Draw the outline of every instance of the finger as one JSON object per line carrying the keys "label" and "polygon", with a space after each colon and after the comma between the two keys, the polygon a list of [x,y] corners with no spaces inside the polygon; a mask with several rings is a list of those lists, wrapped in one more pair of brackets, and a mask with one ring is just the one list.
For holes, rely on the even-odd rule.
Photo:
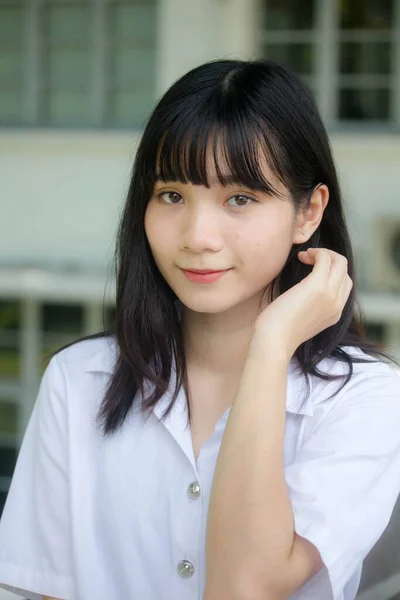
{"label": "finger", "polygon": [[353,283],[350,277],[347,275],[340,287],[339,293],[337,297],[337,301],[338,313],[340,312],[340,319],[342,314],[350,295],[352,287],[353,287]]}
{"label": "finger", "polygon": [[339,292],[339,297],[343,306],[344,307],[349,297],[354,284],[352,280],[347,274],[340,287]]}
{"label": "finger", "polygon": [[345,281],[348,274],[348,263],[347,259],[342,255],[335,252],[333,257],[332,255],[332,260],[328,284],[333,291],[335,290],[339,291],[341,287]]}
{"label": "finger", "polygon": [[330,251],[324,248],[310,248],[308,252],[312,259],[314,257],[314,266],[311,275],[315,276],[315,278],[320,280],[322,284],[326,284],[328,280],[332,263],[332,257]]}
{"label": "finger", "polygon": [[331,260],[329,272],[333,277],[332,281],[334,286],[338,287],[346,275],[348,266],[348,262],[346,257],[332,250],[324,248],[311,248],[306,251],[299,252],[299,258],[304,262],[308,264],[316,264],[316,256],[320,250],[326,253],[330,256]]}

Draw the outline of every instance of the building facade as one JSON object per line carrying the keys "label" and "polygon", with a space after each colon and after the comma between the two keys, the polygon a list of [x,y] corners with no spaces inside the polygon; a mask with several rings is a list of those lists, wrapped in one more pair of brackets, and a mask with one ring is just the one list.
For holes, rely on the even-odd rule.
{"label": "building facade", "polygon": [[[385,342],[400,360],[400,0],[311,0],[302,3],[293,0],[33,0],[0,0],[0,506],[4,503],[20,443],[34,403],[46,356],[54,349],[78,336],[97,331],[112,320],[114,283],[112,265],[115,234],[136,147],[145,121],[156,101],[175,79],[197,64],[218,58],[271,58],[297,71],[313,90],[331,141],[341,181],[348,222],[355,250],[362,304],[372,334]],[[393,523],[367,562],[359,598],[388,600],[400,593],[400,553],[393,550],[400,527],[397,509]]]}

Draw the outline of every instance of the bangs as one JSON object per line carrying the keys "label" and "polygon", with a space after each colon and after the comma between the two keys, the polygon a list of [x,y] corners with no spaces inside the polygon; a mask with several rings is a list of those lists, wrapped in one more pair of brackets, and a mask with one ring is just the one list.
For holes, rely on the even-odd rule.
{"label": "bangs", "polygon": [[237,120],[232,117],[224,123],[213,123],[211,119],[195,117],[184,119],[182,116],[169,125],[159,144],[157,156],[157,170],[156,177],[164,181],[178,181],[185,184],[202,185],[208,188],[213,182],[209,180],[210,159],[214,166],[217,179],[222,186],[237,184],[276,197],[284,196],[266,177],[265,166],[266,163],[280,182],[286,185],[283,175],[280,170],[276,147],[265,132],[253,122],[244,119],[242,114]]}

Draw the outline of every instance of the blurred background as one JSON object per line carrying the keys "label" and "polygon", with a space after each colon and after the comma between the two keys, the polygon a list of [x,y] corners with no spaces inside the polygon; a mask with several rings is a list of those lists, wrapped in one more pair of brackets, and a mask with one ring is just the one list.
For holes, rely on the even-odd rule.
{"label": "blurred background", "polygon": [[[345,209],[356,255],[361,302],[372,338],[382,341],[400,361],[400,0],[112,0],[0,0],[0,512],[4,503],[20,445],[35,399],[48,352],[79,336],[95,332],[112,321],[114,286],[112,263],[114,238],[136,147],[145,121],[160,95],[184,72],[204,61],[219,58],[271,58],[297,71],[313,90],[331,140],[343,190]],[[366,559],[359,595],[361,600],[400,600],[400,504],[384,536]]]}

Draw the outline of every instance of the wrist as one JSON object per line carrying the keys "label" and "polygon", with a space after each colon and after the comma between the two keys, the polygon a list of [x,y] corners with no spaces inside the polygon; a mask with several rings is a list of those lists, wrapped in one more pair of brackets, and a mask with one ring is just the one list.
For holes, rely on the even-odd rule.
{"label": "wrist", "polygon": [[281,335],[274,334],[265,329],[262,330],[255,328],[252,335],[249,350],[249,355],[253,354],[257,355],[261,354],[268,359],[282,363],[289,363],[293,354],[284,342]]}

